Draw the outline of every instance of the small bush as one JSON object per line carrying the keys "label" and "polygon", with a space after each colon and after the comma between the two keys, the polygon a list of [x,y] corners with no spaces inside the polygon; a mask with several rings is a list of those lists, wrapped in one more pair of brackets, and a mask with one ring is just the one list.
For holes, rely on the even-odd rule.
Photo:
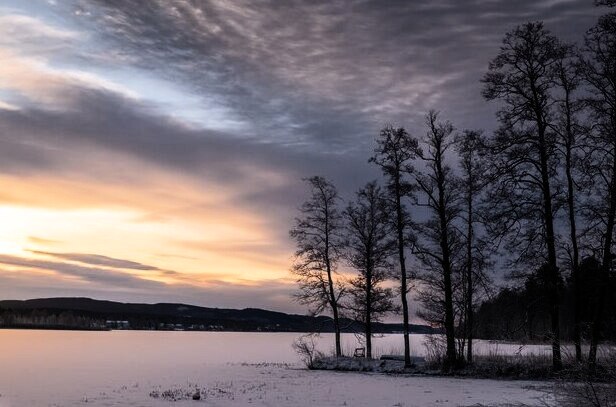
{"label": "small bush", "polygon": [[426,357],[425,355],[426,367],[432,369],[441,369],[444,363],[446,351],[446,346],[445,337],[442,335],[427,335],[424,341],[424,346],[426,350]]}
{"label": "small bush", "polygon": [[525,355],[507,355],[492,354],[483,356],[480,355],[475,357],[473,365],[465,369],[471,374],[484,377],[501,377],[527,379],[546,379],[552,377],[552,362],[550,356],[529,354]]}
{"label": "small bush", "polygon": [[180,401],[192,399],[193,400],[200,400],[206,396],[201,392],[200,388],[195,385],[189,385],[189,388],[173,388],[164,390],[156,389],[150,392],[149,396],[152,398],[159,399],[172,402]]}
{"label": "small bush", "polygon": [[186,390],[182,389],[168,389],[163,391],[155,390],[150,393],[150,397],[158,399],[162,399],[168,401],[176,401],[187,400],[192,397],[192,393]]}
{"label": "small bush", "polygon": [[315,369],[315,360],[318,359],[323,358],[324,355],[316,349],[316,343],[314,334],[310,334],[297,338],[293,344],[293,349],[297,352],[301,359],[308,369]]}

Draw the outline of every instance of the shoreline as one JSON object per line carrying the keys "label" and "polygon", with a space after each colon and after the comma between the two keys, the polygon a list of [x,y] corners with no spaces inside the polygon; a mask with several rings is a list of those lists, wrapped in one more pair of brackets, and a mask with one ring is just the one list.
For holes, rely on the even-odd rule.
{"label": "shoreline", "polygon": [[18,325],[14,326],[1,326],[0,330],[33,330],[56,331],[81,331],[104,332],[111,331],[113,330],[105,327],[97,328],[80,327],[58,326],[31,326]]}
{"label": "shoreline", "polygon": [[316,358],[311,366],[307,366],[307,370],[340,372],[347,373],[367,373],[386,376],[415,376],[441,378],[459,378],[512,381],[537,381],[541,382],[572,381],[583,381],[591,378],[595,381],[606,383],[613,379],[608,373],[611,367],[610,360],[600,360],[594,372],[589,371],[587,366],[567,359],[561,371],[553,371],[549,358],[538,357],[531,355],[520,355],[516,357],[502,357],[497,359],[486,356],[479,356],[473,364],[461,367],[447,372],[443,371],[438,362],[428,361],[420,356],[414,358],[412,367],[405,368],[403,360],[389,358],[371,359],[355,357],[326,357]]}

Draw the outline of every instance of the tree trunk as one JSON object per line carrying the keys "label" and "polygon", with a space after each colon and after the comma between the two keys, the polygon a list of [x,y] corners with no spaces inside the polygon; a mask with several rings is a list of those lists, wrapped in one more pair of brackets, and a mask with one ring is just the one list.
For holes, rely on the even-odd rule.
{"label": "tree trunk", "polygon": [[445,320],[446,342],[446,359],[445,366],[446,370],[454,367],[456,363],[455,331],[453,312],[453,295],[451,283],[451,269],[449,263],[448,265],[449,259],[448,249],[445,249],[447,254],[444,253],[444,272],[445,306]]}
{"label": "tree trunk", "polygon": [[566,170],[568,194],[567,199],[569,212],[570,236],[572,247],[572,273],[574,289],[574,340],[576,361],[580,362],[582,360],[581,339],[581,284],[579,272],[579,250],[577,240],[574,195],[574,186],[571,171],[571,152],[570,147],[567,147],[566,164]]}
{"label": "tree trunk", "polygon": [[330,300],[332,309],[335,337],[335,345],[336,357],[342,356],[341,345],[341,336],[339,316],[337,300],[335,296],[333,281],[331,275],[331,271],[328,265],[328,281],[331,299]]}
{"label": "tree trunk", "polygon": [[541,187],[543,198],[543,218],[546,236],[545,237],[548,254],[548,287],[550,304],[552,347],[552,356],[553,368],[556,372],[562,368],[562,361],[560,345],[560,314],[559,291],[559,271],[557,266],[557,262],[552,201],[552,194],[549,176],[548,155],[546,136],[546,131],[547,125],[544,120],[544,112],[537,91],[534,81],[531,85],[531,90],[533,98],[535,119],[538,127],[538,138],[539,160],[541,179]]}
{"label": "tree trunk", "polygon": [[404,237],[404,221],[402,213],[402,207],[399,174],[398,172],[395,181],[396,207],[397,225],[396,224],[397,232],[398,253],[400,268],[400,285],[403,320],[404,359],[405,368],[411,367],[410,352],[409,329],[409,311],[407,299],[407,277],[404,250],[405,250]]}
{"label": "tree trunk", "polygon": [[372,275],[371,266],[369,266],[367,271],[366,290],[366,305],[365,326],[366,348],[366,357],[372,360],[372,323],[371,319],[372,311],[372,300],[371,296],[372,286]]}
{"label": "tree trunk", "polygon": [[467,340],[467,361],[470,365],[473,361],[473,261],[472,254],[473,228],[472,224],[473,220],[472,215],[473,206],[472,189],[472,174],[469,173],[469,182],[467,200],[468,221],[467,228],[467,276],[466,280],[467,285],[466,302],[466,319],[465,323]]}
{"label": "tree trunk", "polygon": [[[329,221],[326,217],[325,222],[325,258],[329,289],[330,299],[330,303],[332,310],[334,327],[335,337],[335,347],[336,357],[342,356],[341,345],[341,338],[339,317],[338,308],[338,302],[335,294],[331,266],[330,254],[329,250],[330,246],[329,232],[330,234],[329,225]],[[329,211],[326,204],[325,212],[329,214]]]}
{"label": "tree trunk", "polygon": [[571,120],[572,116],[569,88],[565,88],[565,109],[566,123],[565,146],[566,150],[565,159],[565,167],[567,182],[567,202],[569,215],[570,237],[572,248],[572,274],[574,289],[574,340],[576,361],[580,362],[582,360],[581,339],[581,284],[579,272],[579,251],[577,237],[575,210],[575,187],[572,174],[572,150],[574,141],[574,137]]}
{"label": "tree trunk", "polygon": [[545,141],[545,126],[539,121],[539,146],[541,178],[542,182],[543,206],[544,218],[546,237],[546,244],[548,252],[548,269],[551,323],[553,370],[559,370],[562,368],[562,362],[560,344],[560,315],[559,292],[559,274],[557,263],[552,202],[551,190],[549,176],[547,151]]}
{"label": "tree trunk", "polygon": [[607,282],[611,268],[612,257],[611,250],[616,213],[616,144],[612,153],[613,157],[612,171],[609,192],[609,209],[606,230],[604,237],[603,256],[599,280],[599,295],[597,301],[597,307],[593,317],[591,332],[591,340],[588,360],[590,366],[594,368],[596,364],[597,349],[599,344],[605,303],[605,298],[607,295]]}
{"label": "tree trunk", "polygon": [[445,181],[442,167],[441,156],[441,146],[438,144],[435,164],[437,173],[438,201],[438,212],[440,228],[440,246],[442,254],[442,263],[445,301],[445,322],[446,344],[446,360],[443,369],[448,370],[455,367],[457,356],[455,342],[455,326],[453,310],[453,294],[451,278],[451,260],[448,236],[448,226],[446,217],[445,196]]}

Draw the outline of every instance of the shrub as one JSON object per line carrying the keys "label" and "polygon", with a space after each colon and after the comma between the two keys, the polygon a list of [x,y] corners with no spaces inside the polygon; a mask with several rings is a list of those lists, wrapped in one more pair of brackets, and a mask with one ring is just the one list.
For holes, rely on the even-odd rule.
{"label": "shrub", "polygon": [[612,350],[607,353],[604,357],[599,359],[599,364],[592,370],[582,366],[575,374],[559,381],[555,386],[554,392],[556,404],[563,407],[581,407],[585,406],[600,407],[612,407],[616,406],[616,351]]}
{"label": "shrub", "polygon": [[303,363],[310,369],[314,369],[314,364],[315,360],[323,357],[324,356],[321,352],[316,349],[316,343],[314,334],[310,334],[299,337],[295,340],[293,344],[293,348],[298,354]]}

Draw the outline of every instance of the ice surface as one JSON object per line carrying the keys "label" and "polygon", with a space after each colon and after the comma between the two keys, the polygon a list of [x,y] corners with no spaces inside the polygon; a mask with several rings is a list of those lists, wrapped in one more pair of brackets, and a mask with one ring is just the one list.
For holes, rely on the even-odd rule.
{"label": "ice surface", "polygon": [[[162,406],[175,405],[242,406],[246,405],[267,406],[444,406],[503,405],[516,402],[539,406],[539,399],[545,395],[550,383],[429,377],[388,376],[375,374],[303,370],[290,344],[300,334],[288,333],[173,332],[124,331],[95,332],[0,330],[0,407],[49,406]],[[375,340],[375,347],[379,353],[396,354],[401,344],[401,337],[396,334]],[[174,402],[151,394],[194,392],[198,388],[204,396],[201,401],[183,400]],[[504,345],[484,342],[478,348],[488,352],[517,352],[520,345]],[[414,355],[423,355],[422,336],[412,336]],[[354,335],[344,335],[345,348],[352,350],[356,345]],[[320,347],[327,351],[331,346],[331,336],[327,335],[320,341]],[[524,352],[544,353],[545,348],[540,346],[524,348]]]}

